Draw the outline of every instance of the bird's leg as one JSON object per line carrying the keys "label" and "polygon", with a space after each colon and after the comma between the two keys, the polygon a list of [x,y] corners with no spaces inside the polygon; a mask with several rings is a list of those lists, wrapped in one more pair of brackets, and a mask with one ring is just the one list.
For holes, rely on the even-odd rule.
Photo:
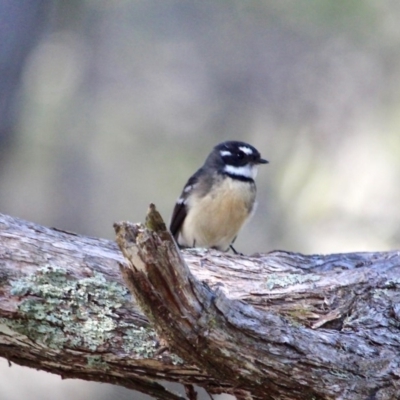
{"label": "bird's leg", "polygon": [[233,244],[235,241],[237,237],[237,235],[232,241],[229,247],[233,252],[236,256],[237,255],[243,256],[244,254],[240,252],[237,252],[233,246]]}
{"label": "bird's leg", "polygon": [[236,251],[232,244],[228,247],[233,251],[233,253],[236,255],[240,254],[238,255],[243,255],[243,254]]}

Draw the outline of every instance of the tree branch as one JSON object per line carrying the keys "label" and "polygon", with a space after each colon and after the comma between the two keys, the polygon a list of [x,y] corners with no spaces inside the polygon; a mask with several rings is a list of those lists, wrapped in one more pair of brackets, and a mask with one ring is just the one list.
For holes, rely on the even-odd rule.
{"label": "tree branch", "polygon": [[[332,399],[400,398],[399,379],[399,309],[398,304],[400,277],[399,253],[337,255],[328,257],[276,253],[262,257],[259,270],[274,268],[273,261],[279,258],[279,267],[273,275],[260,275],[250,284],[246,281],[247,303],[231,297],[219,289],[213,291],[205,284],[198,281],[191,273],[165,226],[157,222],[160,216],[152,205],[147,216],[149,228],[128,223],[116,224],[117,241],[128,263],[121,267],[125,281],[161,337],[166,338],[172,350],[184,359],[201,367],[218,380],[240,388],[261,399]],[[282,270],[282,261],[285,256],[286,262]]]}
{"label": "tree branch", "polygon": [[64,378],[73,378],[117,384],[146,393],[158,399],[180,400],[183,398],[167,390],[156,381],[166,380],[214,387],[217,392],[222,390],[217,382],[195,366],[186,364],[175,355],[166,351],[158,353],[161,347],[159,339],[146,318],[140,311],[122,282],[118,265],[124,261],[115,243],[106,240],[90,238],[41,226],[0,214],[0,356],[18,364],[58,374]]}
{"label": "tree branch", "polygon": [[[307,256],[284,252],[276,252],[245,257],[198,249],[178,251],[161,222],[153,219],[154,211],[149,214],[147,223],[152,229],[126,223],[117,224],[119,242],[126,257],[126,262],[115,244],[107,240],[90,238],[43,227],[0,214],[0,355],[16,363],[58,374],[66,378],[76,378],[113,383],[141,391],[159,399],[181,399],[156,382],[162,380],[180,382],[186,385],[187,396],[196,398],[190,385],[202,386],[211,393],[230,393],[240,398],[289,399],[400,399],[399,384],[399,273],[400,257],[398,252],[341,254],[324,256]],[[119,268],[146,314],[147,319],[125,288]]]}

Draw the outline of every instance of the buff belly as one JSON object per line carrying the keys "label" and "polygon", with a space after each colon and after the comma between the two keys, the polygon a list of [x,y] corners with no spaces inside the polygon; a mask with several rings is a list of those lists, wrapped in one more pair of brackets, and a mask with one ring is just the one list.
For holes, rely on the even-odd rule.
{"label": "buff belly", "polygon": [[256,191],[255,185],[225,177],[217,189],[200,198],[193,197],[188,205],[189,211],[185,219],[177,242],[182,246],[214,248],[224,251],[228,249],[230,245],[237,235],[240,229],[251,214],[254,204]]}

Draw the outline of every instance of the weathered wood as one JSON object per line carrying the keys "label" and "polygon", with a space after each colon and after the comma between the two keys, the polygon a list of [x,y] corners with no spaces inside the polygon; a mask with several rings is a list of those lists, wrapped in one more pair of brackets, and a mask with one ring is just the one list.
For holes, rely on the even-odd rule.
{"label": "weathered wood", "polygon": [[[145,226],[126,223],[116,224],[117,241],[128,263],[121,267],[125,281],[159,334],[167,340],[171,349],[185,360],[200,366],[216,379],[246,391],[261,399],[400,399],[399,312],[400,258],[398,252],[375,254],[360,254],[306,257],[296,254],[271,254],[259,258],[259,270],[277,268],[274,273],[252,279],[247,267],[245,279],[236,283],[245,283],[247,295],[241,297],[248,302],[240,301],[219,289],[213,290],[195,277],[187,266],[170,234],[161,224],[152,222],[152,218],[159,219],[157,211],[151,206]],[[282,271],[282,260],[287,259]],[[237,266],[241,259],[235,258]]]}
{"label": "weathered wood", "polygon": [[75,378],[117,384],[146,393],[160,399],[178,400],[183,398],[165,389],[158,381],[163,380],[214,386],[218,388],[219,384],[196,367],[187,364],[167,351],[161,352],[160,341],[144,316],[140,311],[123,283],[119,270],[119,264],[125,262],[115,243],[107,240],[84,237],[75,234],[48,228],[0,214],[0,356],[18,364],[58,374],[64,378]]}
{"label": "weathered wood", "polygon": [[[323,256],[307,256],[284,252],[275,252],[247,257],[197,249],[177,252],[166,231],[157,233],[139,225],[119,224],[119,239],[129,260],[135,252],[142,262],[143,272],[137,271],[125,260],[113,242],[51,229],[0,214],[0,355],[16,363],[51,372],[66,377],[113,383],[142,391],[160,399],[180,399],[156,381],[164,380],[204,386],[211,393],[227,392],[244,399],[251,390],[255,397],[270,399],[400,399],[399,384],[400,252],[343,254]],[[135,281],[142,284],[140,301],[151,321],[146,318],[126,289],[119,271],[121,264],[124,275],[138,277],[139,281],[129,279],[129,287],[134,291]],[[165,339],[177,355],[165,349]],[[161,305],[159,310],[153,310],[154,304]],[[160,229],[160,225],[152,225],[152,229]]]}

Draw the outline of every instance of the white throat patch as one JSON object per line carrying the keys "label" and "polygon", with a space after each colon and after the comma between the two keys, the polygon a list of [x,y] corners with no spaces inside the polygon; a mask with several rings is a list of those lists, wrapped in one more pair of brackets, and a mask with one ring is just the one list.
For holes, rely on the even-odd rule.
{"label": "white throat patch", "polygon": [[225,165],[224,167],[224,171],[229,174],[237,176],[239,176],[255,180],[258,170],[257,166],[249,164],[248,164],[244,166],[239,166]]}

